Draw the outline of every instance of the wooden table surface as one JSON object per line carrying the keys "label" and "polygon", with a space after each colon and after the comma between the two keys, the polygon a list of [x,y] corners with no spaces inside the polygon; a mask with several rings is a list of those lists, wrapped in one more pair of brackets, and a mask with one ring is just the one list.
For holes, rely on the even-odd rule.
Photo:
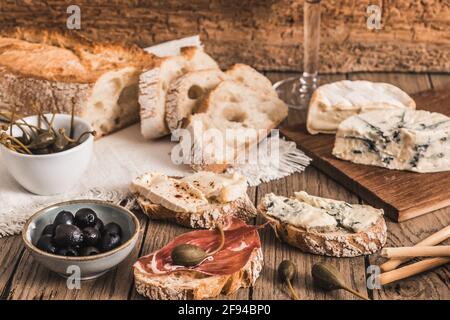
{"label": "wooden table surface", "polygon": [[[265,264],[260,277],[253,288],[239,290],[236,294],[229,296],[220,296],[219,299],[289,299],[286,289],[278,281],[276,271],[278,264],[285,259],[291,259],[298,267],[298,276],[294,284],[303,299],[355,299],[351,295],[341,290],[326,293],[313,287],[310,275],[311,266],[316,262],[325,261],[332,263],[343,273],[348,284],[354,289],[366,294],[372,299],[450,299],[450,274],[448,265],[386,286],[379,290],[369,290],[366,286],[367,277],[366,268],[372,264],[378,264],[384,260],[376,255],[353,258],[332,258],[306,254],[277,240],[269,227],[260,232],[263,248]],[[82,282],[81,289],[67,289],[65,280],[37,263],[23,247],[20,235],[0,239],[0,299],[143,299],[135,292],[131,266],[138,257],[161,247],[175,236],[189,230],[172,224],[150,221],[138,211],[137,215],[141,223],[141,229],[138,244],[130,256],[116,268],[101,278],[91,281]],[[256,204],[265,193],[271,192],[288,196],[299,190],[304,190],[311,194],[343,200],[353,203],[362,202],[359,198],[310,165],[304,173],[297,174],[250,189],[249,194]],[[399,224],[389,221],[387,246],[401,246],[412,245],[450,223],[450,207]],[[398,86],[410,94],[429,89],[448,86],[450,91],[450,75],[436,74],[374,73],[354,73],[338,75],[322,75],[322,82],[344,79],[363,79],[388,82]],[[298,74],[268,72],[268,77],[275,81]],[[295,118],[295,112],[291,111],[288,122]],[[261,219],[257,218],[255,223],[260,223]]]}

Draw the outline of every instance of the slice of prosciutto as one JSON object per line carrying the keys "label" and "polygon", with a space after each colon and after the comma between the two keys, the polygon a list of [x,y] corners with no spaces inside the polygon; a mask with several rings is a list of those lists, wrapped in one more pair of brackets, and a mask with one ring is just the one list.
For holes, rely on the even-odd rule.
{"label": "slice of prosciutto", "polygon": [[181,244],[188,244],[197,245],[207,252],[211,252],[220,245],[220,233],[216,230],[198,230],[182,234],[174,239],[161,249],[148,255],[139,258],[134,267],[150,275],[160,275],[170,273],[175,271],[190,270],[209,275],[230,275],[242,269],[251,258],[253,251],[261,247],[260,238],[257,229],[261,227],[249,225],[237,218],[231,217],[223,228],[225,237],[224,245],[222,249],[212,256],[207,258],[197,266],[191,267],[186,267],[172,264],[171,253],[174,248]]}

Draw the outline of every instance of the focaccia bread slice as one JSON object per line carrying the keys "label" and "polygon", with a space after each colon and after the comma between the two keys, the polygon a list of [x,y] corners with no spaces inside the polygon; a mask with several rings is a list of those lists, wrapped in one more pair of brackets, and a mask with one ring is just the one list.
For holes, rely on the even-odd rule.
{"label": "focaccia bread slice", "polygon": [[275,128],[287,117],[288,109],[285,103],[274,95],[266,95],[243,84],[229,79],[220,83],[216,88],[211,91],[200,107],[197,114],[192,115],[186,128],[190,133],[191,143],[191,166],[196,170],[205,170],[217,172],[222,172],[232,165],[252,147],[254,146],[269,133],[271,129]]}
{"label": "focaccia bread slice", "polygon": [[387,229],[382,210],[367,205],[351,204],[341,201],[312,196],[303,191],[296,192],[294,197],[288,198],[281,196],[277,196],[272,193],[266,194],[258,206],[258,210],[261,214],[270,224],[279,239],[306,252],[322,255],[340,257],[352,257],[371,254],[380,250],[385,245]]}
{"label": "focaccia bread slice", "polygon": [[450,171],[450,118],[442,114],[419,110],[386,110],[366,113],[348,118],[339,125],[332,154],[338,158],[351,161],[355,163],[378,166],[390,169],[405,170],[423,173],[446,171]]}
{"label": "focaccia bread slice", "polygon": [[415,102],[409,95],[397,87],[387,83],[381,83],[359,80],[353,81],[347,80],[343,80],[321,86],[315,90],[311,98],[308,110],[307,121],[307,129],[310,134],[324,133],[331,134],[335,133],[339,124],[344,120],[353,115],[376,110],[404,109],[415,109]]}
{"label": "focaccia bread slice", "polygon": [[208,69],[219,69],[216,62],[200,48],[196,47],[185,47],[180,49],[181,55],[161,58],[155,67],[146,70],[139,76],[139,101],[141,108],[140,114],[141,118],[141,132],[144,137],[151,139],[161,137],[168,134],[170,132],[167,126],[165,118],[166,116],[166,95],[172,81],[184,74],[190,71]]}
{"label": "focaccia bread slice", "polygon": [[187,243],[201,247],[205,251],[209,252],[218,246],[220,237],[216,230],[197,230],[182,234],[171,241],[161,249],[140,258],[134,265],[135,286],[138,293],[150,299],[163,300],[196,300],[216,297],[222,294],[232,294],[240,288],[246,288],[254,285],[262,269],[263,259],[260,240],[256,226],[247,225],[239,219],[231,218],[226,221],[223,226],[224,238],[224,244],[221,250],[196,266],[188,268],[173,264],[171,257],[172,250],[178,245]]}
{"label": "focaccia bread slice", "polygon": [[14,112],[16,117],[36,114],[40,111],[44,112],[71,113],[73,107],[76,115],[88,120],[99,137],[139,121],[138,92],[138,78],[141,71],[153,67],[158,58],[133,45],[94,43],[78,35],[59,32],[33,29],[20,29],[14,32],[4,33],[0,38],[0,107],[12,113]]}
{"label": "focaccia bread slice", "polygon": [[190,228],[210,228],[221,223],[230,216],[235,216],[247,222],[256,216],[256,209],[247,194],[247,182],[245,178],[236,174],[215,174],[211,172],[198,172],[184,178],[173,178],[162,174],[148,173],[136,178],[131,185],[130,189],[136,197],[138,203],[141,208],[151,219],[160,220],[167,220]]}

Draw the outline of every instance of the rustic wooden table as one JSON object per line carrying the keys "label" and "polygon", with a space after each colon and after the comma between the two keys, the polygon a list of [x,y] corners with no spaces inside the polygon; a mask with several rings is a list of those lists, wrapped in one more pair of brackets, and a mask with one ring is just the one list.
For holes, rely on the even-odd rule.
{"label": "rustic wooden table", "polygon": [[[20,236],[7,237],[0,240],[0,299],[141,299],[134,288],[131,266],[138,257],[161,247],[176,235],[188,230],[172,224],[150,221],[141,213],[136,213],[142,224],[138,244],[130,256],[117,268],[97,280],[83,282],[80,289],[67,290],[65,280],[38,264],[24,249]],[[260,232],[263,247],[265,264],[261,275],[253,288],[239,290],[236,294],[228,297],[221,296],[222,299],[289,299],[286,289],[278,283],[276,271],[277,265],[284,259],[291,259],[298,265],[299,276],[294,284],[303,299],[355,299],[343,290],[327,293],[313,288],[309,271],[313,264],[320,261],[327,261],[337,266],[345,274],[345,279],[354,289],[366,294],[373,299],[450,299],[450,277],[449,266],[445,266],[384,287],[380,290],[368,290],[366,286],[366,268],[371,264],[377,264],[383,260],[376,255],[367,257],[347,258],[330,258],[303,253],[278,241],[275,237],[271,229],[267,228]],[[310,165],[304,173],[297,174],[250,189],[249,194],[256,204],[265,193],[272,192],[283,195],[289,195],[298,190],[304,190],[311,194],[343,200],[356,203],[362,200],[314,168]],[[450,207],[400,224],[388,221],[388,246],[412,245],[450,223]],[[363,79],[388,82],[398,86],[409,93],[414,93],[432,88],[450,86],[450,75],[429,74],[373,73],[355,73],[349,74],[322,76],[322,82],[344,79]],[[277,73],[271,72],[266,74],[274,81],[299,74]],[[290,114],[289,121],[295,118],[295,114]],[[262,222],[259,217],[255,223]]]}

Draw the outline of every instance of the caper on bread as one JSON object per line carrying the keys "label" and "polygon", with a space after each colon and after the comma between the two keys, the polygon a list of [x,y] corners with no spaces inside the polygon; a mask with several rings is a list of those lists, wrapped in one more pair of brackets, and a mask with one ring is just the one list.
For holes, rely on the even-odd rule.
{"label": "caper on bread", "polygon": [[371,254],[380,250],[385,245],[387,228],[383,215],[383,210],[374,208],[368,205],[352,204],[341,201],[312,196],[303,191],[289,198],[275,195],[271,193],[265,195],[258,206],[258,211],[269,223],[279,239],[306,252],[322,255],[338,257],[352,257]]}
{"label": "caper on bread", "polygon": [[190,228],[210,228],[220,223],[231,216],[247,221],[257,216],[257,211],[247,194],[247,179],[239,174],[217,174],[210,172],[198,172],[183,178],[176,178],[157,173],[146,173],[135,179],[129,188],[134,195],[141,209],[152,219],[159,220],[167,220]]}

